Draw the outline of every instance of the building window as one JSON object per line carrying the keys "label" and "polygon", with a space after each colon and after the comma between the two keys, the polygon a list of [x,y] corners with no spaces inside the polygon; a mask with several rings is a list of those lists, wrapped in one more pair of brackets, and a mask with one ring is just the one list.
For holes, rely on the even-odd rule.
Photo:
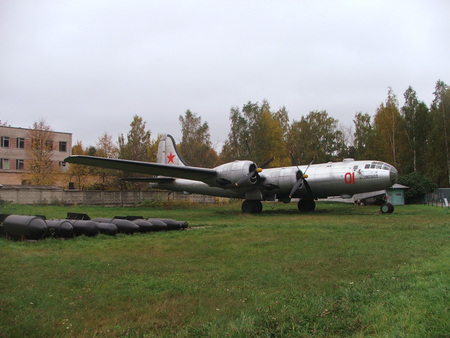
{"label": "building window", "polygon": [[59,143],[59,151],[62,152],[67,152],[67,142],[61,141]]}
{"label": "building window", "polygon": [[9,167],[9,159],[1,159],[0,164],[1,168],[0,169],[7,170],[11,169]]}
{"label": "building window", "polygon": [[9,139],[10,141],[9,137],[2,136],[1,139],[1,147],[8,148],[9,148]]}
{"label": "building window", "polygon": [[19,170],[23,170],[25,169],[24,164],[24,160],[22,159],[16,159],[16,169]]}
{"label": "building window", "polygon": [[25,145],[25,139],[23,138],[17,138],[17,148],[24,149]]}

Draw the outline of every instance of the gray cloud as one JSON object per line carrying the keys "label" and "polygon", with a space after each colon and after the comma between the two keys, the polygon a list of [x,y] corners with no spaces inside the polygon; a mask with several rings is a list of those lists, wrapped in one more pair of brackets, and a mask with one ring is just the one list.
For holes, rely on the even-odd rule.
{"label": "gray cloud", "polygon": [[437,79],[449,81],[450,67],[448,62],[450,33],[445,15],[450,12],[450,4],[445,1],[378,1],[370,2],[348,1],[175,1],[60,1],[50,0],[32,1],[0,1],[0,119],[18,127],[27,127],[43,117],[54,130],[73,132],[74,141],[82,140],[84,145],[94,145],[105,131],[117,137],[119,133],[127,133],[134,114],[142,115],[153,135],[168,132],[180,138],[179,116],[189,108],[210,125],[212,141],[225,141],[229,128],[229,112],[231,107],[240,107],[247,102],[267,99],[275,109],[285,105],[292,119],[299,119],[313,110],[325,110],[344,124],[350,125],[355,113],[361,111],[374,114],[377,107],[385,100],[390,85],[402,103],[402,94],[410,84],[417,92],[419,97],[429,105]]}

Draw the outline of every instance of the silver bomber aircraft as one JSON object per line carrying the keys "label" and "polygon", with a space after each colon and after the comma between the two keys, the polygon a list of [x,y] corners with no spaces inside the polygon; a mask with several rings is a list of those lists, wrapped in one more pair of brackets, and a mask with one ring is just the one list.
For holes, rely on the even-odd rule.
{"label": "silver bomber aircraft", "polygon": [[[239,160],[221,165],[211,169],[189,166],[179,154],[173,136],[165,135],[160,139],[156,163],[78,155],[69,157],[64,160],[69,163],[101,167],[158,176],[154,177],[137,178],[137,180],[150,182],[151,187],[164,190],[232,198],[244,199],[241,210],[245,213],[259,213],[263,210],[261,201],[278,201],[288,203],[294,198],[299,198],[298,209],[302,211],[313,211],[315,207],[315,199],[333,196],[341,196],[345,198],[350,198],[355,194],[383,190],[392,186],[396,181],[398,172],[392,165],[378,161],[356,161],[352,159],[345,159],[341,162],[332,162],[326,163],[263,169],[270,160],[259,168],[254,162],[246,160]],[[392,212],[392,206],[388,204],[381,207],[381,212]]]}

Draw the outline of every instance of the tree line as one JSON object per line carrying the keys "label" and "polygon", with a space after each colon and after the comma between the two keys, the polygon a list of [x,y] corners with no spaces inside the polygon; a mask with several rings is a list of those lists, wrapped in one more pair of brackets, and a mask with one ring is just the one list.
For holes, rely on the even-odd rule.
{"label": "tree line", "polygon": [[[277,110],[272,109],[268,101],[245,103],[242,108],[232,107],[229,114],[230,130],[219,154],[215,149],[211,141],[208,122],[203,122],[201,116],[188,110],[179,117],[182,136],[178,148],[183,157],[191,166],[213,167],[223,163],[239,159],[249,159],[260,165],[270,158],[275,157],[270,166],[284,166],[309,163],[314,158],[317,163],[321,162],[338,161],[348,157],[358,160],[364,159],[385,161],[395,166],[407,183],[411,181],[421,181],[441,187],[449,187],[450,175],[449,126],[450,106],[450,87],[439,79],[435,85],[434,98],[430,106],[418,98],[415,90],[410,86],[403,94],[402,106],[392,89],[388,89],[386,100],[378,106],[373,117],[369,113],[357,112],[354,116],[352,127],[344,127],[326,111],[312,111],[298,120],[290,121],[287,109],[283,107]],[[151,133],[142,117],[135,115],[130,125],[130,129],[126,135],[120,134],[115,143],[112,136],[106,132],[99,137],[96,145],[84,148],[80,140],[73,148],[72,154],[83,154],[96,156],[155,162],[160,135],[153,139]],[[74,165],[70,165],[69,173],[79,188],[99,188],[106,189],[125,184],[119,179],[122,174],[111,170]],[[98,178],[94,185],[88,178],[93,176]],[[131,177],[132,172],[124,174]]]}

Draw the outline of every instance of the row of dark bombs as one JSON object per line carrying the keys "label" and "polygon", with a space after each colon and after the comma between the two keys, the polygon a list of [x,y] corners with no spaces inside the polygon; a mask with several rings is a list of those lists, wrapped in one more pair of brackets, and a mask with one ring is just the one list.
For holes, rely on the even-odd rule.
{"label": "row of dark bombs", "polygon": [[3,215],[3,222],[0,226],[3,233],[10,237],[31,240],[35,240],[42,239],[46,237],[69,238],[83,235],[91,237],[99,234],[103,234],[113,236],[118,233],[131,234],[138,232],[149,232],[171,230],[182,230],[188,228],[188,223],[169,219],[156,219],[150,218],[146,219],[133,217],[119,218],[74,219],[52,219],[46,220],[45,217],[35,216],[13,215]]}

